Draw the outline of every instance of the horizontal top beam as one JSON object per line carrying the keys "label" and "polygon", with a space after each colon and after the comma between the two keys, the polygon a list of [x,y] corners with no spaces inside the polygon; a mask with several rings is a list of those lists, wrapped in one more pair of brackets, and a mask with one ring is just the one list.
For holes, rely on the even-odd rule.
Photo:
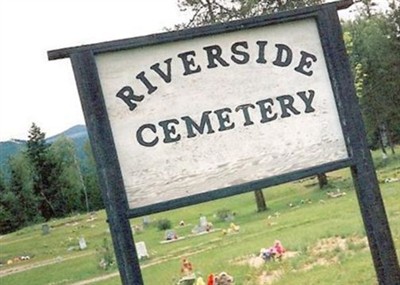
{"label": "horizontal top beam", "polygon": [[150,35],[136,37],[98,43],[65,48],[52,50],[47,52],[49,60],[55,60],[70,57],[71,54],[91,50],[94,54],[122,50],[133,48],[175,41],[185,39],[195,38],[200,36],[216,34],[232,31],[241,28],[250,28],[258,26],[262,23],[267,24],[271,24],[284,22],[309,16],[328,6],[336,6],[337,10],[345,9],[349,7],[353,4],[353,0],[346,0],[342,1],[338,1],[316,6],[307,7],[301,9],[288,11],[241,20],[231,21],[233,22],[223,23],[176,31],[152,34]]}

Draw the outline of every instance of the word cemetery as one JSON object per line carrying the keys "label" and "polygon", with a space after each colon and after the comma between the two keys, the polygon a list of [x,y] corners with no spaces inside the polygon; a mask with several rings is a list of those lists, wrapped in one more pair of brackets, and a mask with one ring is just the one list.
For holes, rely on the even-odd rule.
{"label": "word cemetery", "polygon": [[[233,108],[226,107],[212,111],[204,111],[201,115],[200,123],[189,116],[183,116],[180,118],[185,126],[185,137],[192,138],[199,134],[212,134],[216,131],[220,132],[233,129],[237,125],[247,126],[254,125],[255,121],[262,124],[274,121],[274,120],[287,118],[304,113],[311,113],[316,110],[312,107],[312,103],[315,93],[313,90],[296,92],[296,96],[290,95],[282,95],[275,98],[275,102],[272,98],[268,98],[255,102],[255,104],[250,103],[242,104]],[[150,147],[155,146],[159,141],[157,134],[157,126],[154,124],[144,124],[137,130],[136,135],[137,140],[140,145]],[[157,124],[160,128],[163,135],[163,143],[177,142],[181,139],[182,135],[178,133],[177,128],[180,123],[177,118],[159,121]],[[233,112],[240,113],[242,118],[235,123],[229,115]],[[213,126],[210,117],[213,116],[218,121],[217,125]],[[149,133],[150,139],[144,139],[144,133]]]}

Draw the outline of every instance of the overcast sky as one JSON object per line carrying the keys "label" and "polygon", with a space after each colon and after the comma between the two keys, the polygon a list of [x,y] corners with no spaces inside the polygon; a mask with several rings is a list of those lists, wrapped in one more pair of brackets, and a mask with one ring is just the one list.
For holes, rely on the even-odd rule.
{"label": "overcast sky", "polygon": [[179,11],[175,0],[111,0],[107,1],[92,0],[0,0],[0,142],[12,138],[27,139],[28,131],[34,121],[48,137],[63,131],[76,124],[84,124],[82,111],[69,59],[48,61],[47,56],[48,50],[144,35],[163,31],[163,27],[171,27],[177,23],[185,21],[187,15]]}
{"label": "overcast sky", "polygon": [[13,138],[26,139],[32,122],[35,122],[48,137],[57,134],[76,124],[84,124],[82,111],[69,59],[48,61],[47,56],[48,50],[144,35],[163,31],[163,27],[171,27],[177,23],[185,22],[189,15],[180,12],[177,6],[177,0],[30,0],[0,0],[0,142]]}

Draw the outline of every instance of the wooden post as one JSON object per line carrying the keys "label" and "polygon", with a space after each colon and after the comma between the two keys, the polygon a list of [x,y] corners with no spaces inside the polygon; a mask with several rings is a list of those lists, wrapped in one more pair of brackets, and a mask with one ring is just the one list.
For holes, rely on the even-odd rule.
{"label": "wooden post", "polygon": [[98,76],[94,57],[92,51],[85,51],[71,54],[71,61],[84,113],[92,148],[95,155],[96,163],[102,189],[103,199],[105,203],[109,225],[111,233],[121,279],[123,285],[143,285],[143,282],[138,259],[131,228],[127,215],[128,207],[124,190],[121,174],[113,140]]}
{"label": "wooden post", "polygon": [[[378,280],[380,285],[389,285],[400,284],[400,269],[393,241],[380,190],[371,155],[367,145],[365,129],[362,119],[361,113],[359,109],[350,67],[342,37],[342,32],[336,9],[332,6],[320,11],[321,26],[320,24],[321,41],[326,41],[329,47],[326,51],[328,54],[328,59],[336,59],[333,61],[329,61],[328,65],[333,73],[339,74],[338,81],[334,81],[334,87],[337,89],[337,94],[341,94],[342,102],[338,107],[342,109],[342,115],[341,119],[347,135],[347,142],[350,155],[353,161],[351,171],[366,232]],[[335,84],[337,82],[341,82],[341,84]]]}

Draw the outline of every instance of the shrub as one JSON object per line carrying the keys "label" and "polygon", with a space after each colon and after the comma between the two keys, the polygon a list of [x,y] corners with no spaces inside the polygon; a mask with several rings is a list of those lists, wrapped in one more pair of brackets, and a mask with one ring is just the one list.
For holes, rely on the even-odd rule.
{"label": "shrub", "polygon": [[157,222],[157,228],[161,231],[168,230],[166,229],[171,229],[172,225],[171,221],[167,219],[162,219]]}
{"label": "shrub", "polygon": [[229,221],[233,220],[233,217],[234,215],[231,210],[227,209],[219,209],[216,214],[217,217],[219,221]]}
{"label": "shrub", "polygon": [[114,254],[113,247],[110,241],[106,238],[104,238],[101,247],[96,250],[97,251],[98,259],[98,265],[100,269],[106,270],[111,269],[114,264],[115,259]]}

